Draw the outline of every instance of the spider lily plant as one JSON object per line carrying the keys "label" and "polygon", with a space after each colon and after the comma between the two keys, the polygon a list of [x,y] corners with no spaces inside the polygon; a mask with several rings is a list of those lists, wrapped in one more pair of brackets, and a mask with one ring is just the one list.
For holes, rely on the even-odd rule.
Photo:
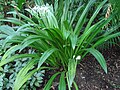
{"label": "spider lily plant", "polygon": [[[15,24],[16,26],[12,27],[4,25],[0,27],[0,38],[2,38],[0,44],[1,44],[1,48],[3,55],[0,64],[1,67],[6,64],[20,58],[29,58],[31,59],[25,67],[21,69],[16,78],[13,89],[15,90],[19,90],[22,86],[33,74],[39,70],[44,69],[57,69],[57,70],[62,68],[62,70],[56,72],[48,81],[43,90],[50,90],[53,81],[59,74],[60,76],[60,80],[58,88],[60,90],[66,90],[67,87],[70,90],[71,90],[72,85],[74,85],[76,89],[77,90],[78,90],[78,88],[74,80],[76,71],[77,64],[79,64],[82,59],[89,53],[90,53],[94,56],[101,66],[106,73],[107,73],[107,66],[105,60],[103,56],[96,48],[97,47],[108,40],[112,38],[114,38],[120,36],[120,32],[115,32],[116,29],[119,28],[119,25],[115,26],[112,27],[114,28],[108,28],[108,30],[104,30],[103,27],[109,23],[112,19],[112,15],[108,18],[103,18],[97,22],[93,24],[94,20],[103,6],[107,1],[107,0],[102,1],[98,6],[95,11],[92,15],[87,22],[87,16],[90,9],[95,2],[95,0],[90,0],[87,5],[83,4],[80,4],[78,8],[73,13],[70,9],[75,2],[76,1],[68,0],[55,0],[54,8],[52,5],[41,3],[41,6],[37,5],[33,8],[26,9],[30,14],[32,18],[30,18],[21,13],[15,12],[10,12],[7,14],[13,14],[13,16],[18,15],[19,18],[10,18],[0,20],[10,22]],[[35,53],[19,53],[21,52],[27,48],[31,48],[34,52]],[[36,68],[31,68],[36,65]],[[76,18],[77,16],[78,20],[76,22]]]}

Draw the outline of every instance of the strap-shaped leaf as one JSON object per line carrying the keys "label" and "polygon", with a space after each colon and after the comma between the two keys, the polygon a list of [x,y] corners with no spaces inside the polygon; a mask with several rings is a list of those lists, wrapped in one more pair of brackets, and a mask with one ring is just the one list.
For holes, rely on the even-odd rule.
{"label": "strap-shaped leaf", "polygon": [[114,38],[120,36],[120,32],[116,32],[115,34],[107,35],[105,38],[105,36],[97,41],[93,46],[94,47],[98,46],[108,40],[112,38]]}
{"label": "strap-shaped leaf", "polygon": [[0,34],[0,38],[6,38],[7,36],[8,35],[2,34]]}
{"label": "strap-shaped leaf", "polygon": [[73,83],[76,90],[80,90],[79,89],[75,81]]}
{"label": "strap-shaped leaf", "polygon": [[68,86],[69,90],[72,90],[70,89],[74,80],[76,71],[77,61],[76,61],[73,59],[69,59],[68,67],[67,78]]}
{"label": "strap-shaped leaf", "polygon": [[9,35],[13,35],[15,32],[13,28],[9,26],[5,25],[1,25],[3,26],[0,26],[0,31],[5,34]]}
{"label": "strap-shaped leaf", "polygon": [[118,30],[120,26],[120,21],[119,23],[114,26],[113,26],[102,35],[105,36],[106,38],[106,36],[111,34],[116,31],[117,33],[117,29]]}
{"label": "strap-shaped leaf", "polygon": [[59,28],[58,26],[58,22],[57,22],[56,18],[53,13],[49,12],[47,13],[50,14],[46,16],[49,24],[49,27],[52,28],[52,27]]}
{"label": "strap-shaped leaf", "polygon": [[91,53],[97,60],[105,72],[107,73],[107,67],[106,62],[103,56],[98,50],[91,48],[86,50]]}
{"label": "strap-shaped leaf", "polygon": [[77,35],[73,35],[75,34],[71,35],[70,40],[71,38],[71,43],[73,50],[74,50],[77,43],[78,37],[77,39]]}
{"label": "strap-shaped leaf", "polygon": [[60,75],[60,72],[58,72],[54,74],[50,79],[45,86],[43,90],[50,90],[52,83],[55,78],[59,73]]}
{"label": "strap-shaped leaf", "polygon": [[78,7],[73,16],[70,23],[70,27],[73,23],[73,22],[75,19],[78,13],[84,6],[85,5],[82,5]]}
{"label": "strap-shaped leaf", "polygon": [[21,69],[16,78],[14,85],[14,90],[19,90],[24,83],[38,70],[36,69],[35,69],[28,73],[28,72],[33,66],[34,65],[39,61],[37,59],[33,59],[29,61],[25,67]]}
{"label": "strap-shaped leaf", "polygon": [[22,25],[27,24],[21,20],[20,20],[16,18],[8,18],[6,19],[0,19],[0,21],[10,22],[17,25]]}
{"label": "strap-shaped leaf", "polygon": [[39,41],[40,40],[40,36],[36,35],[30,35],[29,37],[25,38],[23,42],[22,43],[20,51],[22,51],[25,47],[29,47],[28,46],[36,41]]}
{"label": "strap-shaped leaf", "polygon": [[25,2],[25,0],[18,0],[18,6],[20,10],[22,9],[23,5]]}
{"label": "strap-shaped leaf", "polygon": [[10,55],[21,48],[21,45],[16,45],[12,47],[6,51],[6,52],[3,56],[1,61],[5,59]]}
{"label": "strap-shaped leaf", "polygon": [[56,48],[52,48],[48,49],[48,50],[44,52],[39,61],[38,66],[38,70],[40,67],[51,54],[57,50]]}
{"label": "strap-shaped leaf", "polygon": [[108,0],[104,0],[104,1],[99,4],[101,5],[99,5],[94,13],[90,19],[85,29],[85,31],[88,30],[91,25],[91,24],[99,12],[103,6]]}
{"label": "strap-shaped leaf", "polygon": [[66,90],[66,86],[65,77],[65,72],[62,72],[60,77],[59,88],[58,86],[59,90]]}
{"label": "strap-shaped leaf", "polygon": [[14,36],[15,35],[10,35],[12,36],[7,36],[4,40],[3,45],[2,43],[2,48],[4,48],[8,42],[10,42]]}
{"label": "strap-shaped leaf", "polygon": [[7,58],[3,60],[1,60],[0,65],[0,67],[8,63],[13,61],[14,60],[21,58],[33,57],[37,57],[37,54],[19,54],[21,55],[16,55],[9,58]]}
{"label": "strap-shaped leaf", "polygon": [[79,35],[79,30],[81,30],[82,26],[83,26],[85,17],[87,13],[96,0],[90,0],[83,12],[78,21],[75,28],[74,33],[78,35]]}

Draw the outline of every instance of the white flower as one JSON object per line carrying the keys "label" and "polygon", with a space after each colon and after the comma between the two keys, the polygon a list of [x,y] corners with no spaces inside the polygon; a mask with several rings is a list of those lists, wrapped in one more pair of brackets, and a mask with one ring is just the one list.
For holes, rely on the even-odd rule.
{"label": "white flower", "polygon": [[75,55],[73,55],[73,60],[75,57]]}
{"label": "white flower", "polygon": [[81,56],[80,55],[76,57],[76,58],[75,57],[75,55],[73,55],[73,59],[75,58],[77,60],[80,60],[81,58]]}
{"label": "white flower", "polygon": [[80,60],[81,58],[80,54],[79,56],[76,57],[76,60]]}
{"label": "white flower", "polygon": [[33,8],[32,11],[40,14],[41,15],[45,15],[47,13],[52,11],[51,8],[52,7],[48,5],[50,4],[45,4],[47,5],[38,6],[38,5]]}
{"label": "white flower", "polygon": [[41,19],[45,25],[47,27],[51,27],[52,28],[53,27],[58,28],[58,23],[55,16],[54,17],[54,13],[53,6],[48,4],[47,4],[45,5],[39,6],[37,5],[34,7],[28,10],[32,15],[38,18],[42,18]]}

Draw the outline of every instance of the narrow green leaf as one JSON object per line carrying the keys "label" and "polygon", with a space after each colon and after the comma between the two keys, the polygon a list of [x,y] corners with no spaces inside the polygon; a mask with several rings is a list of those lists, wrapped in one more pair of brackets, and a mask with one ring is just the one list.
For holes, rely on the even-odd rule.
{"label": "narrow green leaf", "polygon": [[63,36],[64,40],[67,40],[70,35],[70,31],[64,30],[63,31]]}
{"label": "narrow green leaf", "polygon": [[25,38],[23,42],[22,43],[20,51],[22,51],[25,47],[29,47],[28,46],[36,41],[39,41],[40,40],[40,36],[36,35],[30,35],[29,37]]}
{"label": "narrow green leaf", "polygon": [[80,90],[79,89],[75,81],[73,83],[76,90]]}
{"label": "narrow green leaf", "polygon": [[23,5],[25,2],[25,0],[18,0],[18,6],[21,11]]}
{"label": "narrow green leaf", "polygon": [[77,43],[77,39],[78,41],[77,36],[78,35],[73,35],[75,34],[71,35],[70,40],[71,38],[71,43],[73,50],[74,50]]}
{"label": "narrow green leaf", "polygon": [[58,86],[59,90],[66,90],[66,86],[65,77],[65,72],[62,72],[60,77],[59,88]]}
{"label": "narrow green leaf", "polygon": [[11,12],[6,13],[8,14],[12,14],[17,15],[21,17],[27,21],[27,22],[34,23],[31,18],[28,17],[23,14],[13,11]]}
{"label": "narrow green leaf", "polygon": [[4,48],[9,41],[11,41],[15,34],[11,34],[13,35],[7,36],[4,40],[4,41],[2,45],[2,48]]}
{"label": "narrow green leaf", "polygon": [[6,19],[0,19],[0,21],[10,22],[17,25],[22,25],[27,24],[21,20],[20,20],[16,18],[8,18]]}
{"label": "narrow green leaf", "polygon": [[70,22],[70,27],[73,23],[73,22],[75,19],[78,13],[83,7],[84,5],[80,6],[79,6],[75,12],[75,14],[73,16],[71,21]]}
{"label": "narrow green leaf", "polygon": [[21,55],[10,56],[12,57],[2,60],[1,59],[0,66],[0,67],[8,63],[13,61],[14,60],[21,58],[33,57],[37,57],[37,54],[19,54]]}
{"label": "narrow green leaf", "polygon": [[[61,29],[64,30],[64,21],[66,21],[68,17],[68,15],[70,4],[71,2],[69,0],[65,0],[64,3],[65,1],[64,6],[64,7],[63,9],[62,7],[63,11],[61,18]],[[63,3],[63,0],[59,0],[62,2],[60,3]],[[60,5],[60,7],[61,7],[61,6]]]}
{"label": "narrow green leaf", "polygon": [[71,87],[75,77],[76,71],[77,61],[76,61],[73,59],[69,59],[68,67],[67,78],[68,86],[69,90],[71,90]]}
{"label": "narrow green leaf", "polygon": [[85,31],[88,30],[91,25],[91,24],[95,18],[98,14],[102,7],[108,0],[104,0],[104,1],[99,4],[101,5],[99,5],[94,13],[90,19],[85,29]]}
{"label": "narrow green leaf", "polygon": [[57,50],[56,48],[51,48],[49,49],[43,53],[43,54],[39,60],[38,66],[38,70],[40,67],[51,54]]}
{"label": "narrow green leaf", "polygon": [[8,36],[5,34],[0,34],[0,38],[6,38]]}
{"label": "narrow green leaf", "polygon": [[105,36],[106,38],[106,36],[111,34],[116,31],[117,33],[117,29],[118,30],[120,26],[120,21],[119,23],[114,26],[113,26],[102,35]]}
{"label": "narrow green leaf", "polygon": [[5,25],[1,25],[3,26],[0,26],[0,31],[5,34],[9,35],[13,35],[15,32],[13,28],[9,26]]}
{"label": "narrow green leaf", "polygon": [[107,67],[106,62],[103,56],[98,50],[91,48],[86,50],[91,53],[97,60],[105,72],[107,73]]}
{"label": "narrow green leaf", "polygon": [[21,48],[21,45],[16,45],[12,47],[6,51],[6,52],[3,56],[1,61],[5,59],[10,55]]}
{"label": "narrow green leaf", "polygon": [[120,32],[117,32],[117,33],[106,36],[105,36],[98,40],[97,41],[93,46],[94,47],[98,46],[104,42],[112,38],[114,38],[120,36]]}
{"label": "narrow green leaf", "polygon": [[60,72],[58,72],[54,74],[49,80],[45,86],[43,90],[50,90],[52,83],[56,76],[60,74]]}
{"label": "narrow green leaf", "polygon": [[[38,61],[37,59],[33,59],[28,62],[27,65],[21,69],[17,76],[14,84],[14,90],[19,90],[22,86],[37,71],[37,69],[32,70],[31,72],[28,73],[28,71],[33,67],[33,65],[35,65]],[[28,73],[28,74],[27,74]]]}
{"label": "narrow green leaf", "polygon": [[82,28],[85,17],[92,5],[94,4],[95,0],[90,0],[83,12],[78,21],[75,28],[74,33],[78,35],[79,35],[79,30],[81,30],[81,28]]}

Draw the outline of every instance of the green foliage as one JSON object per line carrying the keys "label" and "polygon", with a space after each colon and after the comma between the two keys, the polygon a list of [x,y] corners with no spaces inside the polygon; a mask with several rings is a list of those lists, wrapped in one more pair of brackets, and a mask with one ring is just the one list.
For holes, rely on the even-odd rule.
{"label": "green foliage", "polygon": [[23,5],[25,2],[25,0],[18,0],[18,7],[21,11]]}
{"label": "green foliage", "polygon": [[[25,58],[23,59],[16,60],[12,63],[7,64],[2,68],[4,69],[0,71],[0,90],[7,89],[8,90],[13,89],[15,79],[16,79],[17,74],[23,67],[27,65],[27,63],[29,60],[29,58]],[[40,70],[42,71],[37,72],[30,78],[29,79],[22,87],[21,90],[29,90],[33,89],[31,90],[35,89],[36,90],[36,87],[40,87],[41,83],[43,82],[43,78],[42,78],[44,75],[44,70]]]}
{"label": "green foliage", "polygon": [[71,90],[71,87],[74,80],[76,71],[77,61],[73,59],[70,59],[68,65],[68,72],[65,74],[67,74],[67,78],[68,86],[69,90]]}
{"label": "green foliage", "polygon": [[65,72],[62,72],[60,77],[59,88],[58,86],[59,90],[66,90],[66,86],[65,77]]}
{"label": "green foliage", "polygon": [[104,58],[101,53],[94,49],[91,48],[87,50],[92,54],[93,54],[93,56],[97,59],[101,66],[107,74],[107,66],[105,61]]}
{"label": "green foliage", "polygon": [[60,72],[58,72],[54,74],[50,79],[45,86],[43,90],[50,90],[52,83],[55,78],[59,73],[60,75]]}
{"label": "green foliage", "polygon": [[[71,90],[73,83],[76,89],[77,90],[78,90],[78,88],[74,80],[76,71],[77,64],[89,53],[91,53],[97,60],[105,72],[107,73],[107,68],[105,60],[103,56],[96,48],[108,40],[112,38],[118,37],[120,36],[120,32],[116,32],[116,30],[120,27],[119,25],[113,26],[117,28],[115,28],[109,27],[107,27],[107,30],[104,30],[104,26],[108,25],[109,22],[113,19],[114,15],[113,13],[109,18],[102,18],[96,22],[94,21],[97,16],[104,5],[107,1],[107,0],[100,2],[93,14],[88,18],[90,10],[95,3],[95,0],[91,0],[86,4],[81,4],[82,2],[79,3],[79,8],[75,8],[74,13],[71,9],[71,8],[77,0],[55,0],[54,6],[47,4],[42,3],[44,2],[38,2],[38,0],[36,0],[37,5],[33,8],[25,9],[29,13],[31,18],[21,13],[13,11],[8,13],[8,14],[12,14],[13,16],[17,16],[17,14],[19,18],[15,17],[6,19],[1,19],[0,21],[5,21],[10,22],[14,24],[14,27],[6,26],[7,25],[1,26],[0,27],[0,34],[1,32],[0,38],[2,38],[2,41],[0,43],[3,56],[1,60],[0,65],[2,67],[10,62],[17,59],[18,62],[20,58],[24,59],[25,58],[29,58],[29,60],[27,64],[21,69],[17,75],[14,85],[14,90],[19,90],[30,77],[36,72],[37,72],[42,69],[58,69],[62,68],[63,70],[61,72],[57,72],[49,79],[47,84],[45,85],[44,90],[49,90],[52,84],[52,83],[57,76],[61,74],[60,79],[59,89],[66,89],[66,86],[68,86],[69,90]],[[29,53],[24,53],[23,51],[27,49],[27,48],[32,48],[30,49],[35,51],[31,54]],[[62,80],[66,85],[61,85]]]}
{"label": "green foliage", "polygon": [[113,9],[116,13],[117,11],[117,13],[120,18],[120,8],[119,4],[120,6],[120,1],[118,0],[110,0],[110,2],[113,6]]}

